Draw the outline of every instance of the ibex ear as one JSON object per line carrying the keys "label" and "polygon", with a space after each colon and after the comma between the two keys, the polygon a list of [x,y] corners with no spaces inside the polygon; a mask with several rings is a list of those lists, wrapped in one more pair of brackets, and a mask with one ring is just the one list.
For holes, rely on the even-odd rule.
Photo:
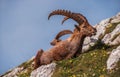
{"label": "ibex ear", "polygon": [[80,31],[80,30],[79,26],[75,24],[76,25],[74,25],[77,30]]}

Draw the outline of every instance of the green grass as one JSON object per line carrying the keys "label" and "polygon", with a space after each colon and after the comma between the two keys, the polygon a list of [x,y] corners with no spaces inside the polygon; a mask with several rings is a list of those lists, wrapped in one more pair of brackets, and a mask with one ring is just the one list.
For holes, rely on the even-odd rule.
{"label": "green grass", "polygon": [[54,72],[52,77],[119,77],[120,73],[119,70],[120,72],[120,63],[117,65],[119,66],[117,71],[111,72],[113,73],[108,73],[106,67],[106,62],[108,58],[109,54],[108,56],[108,52],[109,52],[113,49],[117,47],[115,45],[114,47],[110,47],[106,49],[102,48],[104,49],[98,49],[96,48],[95,50],[91,50],[90,52],[82,54],[78,57],[73,59],[67,60],[65,60],[57,62],[57,66],[55,70],[55,72]]}
{"label": "green grass", "polygon": [[[117,71],[114,71],[114,70],[108,73],[107,69],[106,68],[106,62],[108,58],[109,54],[107,53],[110,52],[118,46],[113,46],[111,47],[106,45],[99,40],[98,40],[95,45],[96,46],[94,46],[90,48],[89,52],[85,53],[80,55],[79,57],[67,60],[58,61],[56,62],[57,64],[55,71],[52,76],[53,77],[119,77],[120,73],[120,62],[118,63],[116,69],[117,67]],[[33,60],[30,61],[26,62],[25,62],[19,66],[17,67],[22,67],[24,68],[23,71],[16,75],[19,77],[30,77],[30,74],[33,70],[32,64]]]}
{"label": "green grass", "polygon": [[120,22],[116,23],[111,23],[111,24],[107,26],[105,33],[106,34],[110,33],[115,29],[118,24],[120,24]]}
{"label": "green grass", "polygon": [[97,49],[106,49],[110,48],[110,46],[105,44],[100,40],[102,39],[98,39],[95,43],[95,45],[90,47],[88,51],[91,51]]}
{"label": "green grass", "polygon": [[99,38],[100,39],[102,39],[105,35],[106,34],[110,33],[115,29],[118,24],[120,24],[120,22],[116,23],[110,23],[106,28],[105,33],[100,35]]}
{"label": "green grass", "polygon": [[25,62],[19,66],[17,67],[23,67],[24,70],[17,75],[19,77],[30,77],[31,72],[33,71],[33,67],[32,64],[33,60],[27,62]]}

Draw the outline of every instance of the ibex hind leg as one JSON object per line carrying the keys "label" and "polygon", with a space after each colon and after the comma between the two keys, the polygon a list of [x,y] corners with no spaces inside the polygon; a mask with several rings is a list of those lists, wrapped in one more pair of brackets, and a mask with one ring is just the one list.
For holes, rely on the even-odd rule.
{"label": "ibex hind leg", "polygon": [[43,50],[41,48],[37,53],[34,60],[35,64],[34,65],[34,69],[38,68],[41,64],[40,63],[40,59],[43,52]]}

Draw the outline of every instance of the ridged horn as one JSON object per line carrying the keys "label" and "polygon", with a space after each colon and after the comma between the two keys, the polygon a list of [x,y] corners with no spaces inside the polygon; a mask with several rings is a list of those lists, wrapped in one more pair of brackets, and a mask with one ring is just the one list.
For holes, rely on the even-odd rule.
{"label": "ridged horn", "polygon": [[62,19],[62,24],[67,20],[70,18],[66,16],[67,17],[64,17],[63,21]]}
{"label": "ridged horn", "polygon": [[62,30],[64,31],[60,31],[56,36],[55,39],[58,39],[62,36],[67,34],[71,34],[74,33],[70,30]]}
{"label": "ridged horn", "polygon": [[56,10],[52,12],[51,12],[48,17],[49,20],[51,16],[56,15],[62,15],[67,17],[69,18],[64,19],[63,22],[64,24],[64,21],[70,18],[74,20],[79,24],[80,24],[87,20],[82,14],[78,13],[73,13],[69,11],[65,10]]}

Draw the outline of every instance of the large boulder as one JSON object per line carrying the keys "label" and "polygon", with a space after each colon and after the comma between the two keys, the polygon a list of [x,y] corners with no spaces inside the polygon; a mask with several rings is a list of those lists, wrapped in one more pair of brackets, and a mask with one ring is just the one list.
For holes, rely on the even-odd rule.
{"label": "large boulder", "polygon": [[105,44],[110,45],[116,45],[120,44],[120,25],[119,23],[111,33],[106,34],[102,40]]}
{"label": "large boulder", "polygon": [[94,27],[95,27],[97,31],[96,35],[91,37],[87,37],[84,42],[82,51],[83,53],[87,51],[90,47],[94,45],[98,39],[103,40],[101,41],[107,45],[116,45],[120,44],[120,13],[117,14],[117,15],[107,19],[101,21],[100,23],[95,25]]}
{"label": "large boulder", "polygon": [[114,69],[116,66],[118,62],[119,60],[120,62],[120,46],[119,46],[115,49],[113,49],[107,61],[107,69],[110,70]]}
{"label": "large boulder", "polygon": [[30,77],[51,77],[52,74],[56,66],[56,63],[52,63],[47,65],[42,65],[42,66],[33,71],[32,72]]}

